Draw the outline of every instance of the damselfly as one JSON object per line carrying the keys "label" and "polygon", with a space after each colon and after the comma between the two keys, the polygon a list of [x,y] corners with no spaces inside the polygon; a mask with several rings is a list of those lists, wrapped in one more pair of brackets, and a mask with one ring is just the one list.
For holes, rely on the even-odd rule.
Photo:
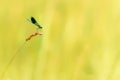
{"label": "damselfly", "polygon": [[38,29],[42,29],[41,25],[39,25],[39,24],[35,19],[34,17],[31,17],[31,20],[27,20],[29,21],[38,27]]}

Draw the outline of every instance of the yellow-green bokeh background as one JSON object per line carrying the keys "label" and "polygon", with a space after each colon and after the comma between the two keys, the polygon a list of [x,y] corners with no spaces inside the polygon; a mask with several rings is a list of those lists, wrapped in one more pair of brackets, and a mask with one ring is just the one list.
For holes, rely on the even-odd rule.
{"label": "yellow-green bokeh background", "polygon": [[[120,80],[120,41],[120,0],[1,0],[0,3],[0,76],[0,80]],[[16,52],[23,44],[27,36],[36,31],[36,27],[27,21],[33,15],[43,27],[44,35],[35,37],[25,44],[18,53],[19,53],[9,66],[7,70],[5,70],[7,65],[12,57]]]}

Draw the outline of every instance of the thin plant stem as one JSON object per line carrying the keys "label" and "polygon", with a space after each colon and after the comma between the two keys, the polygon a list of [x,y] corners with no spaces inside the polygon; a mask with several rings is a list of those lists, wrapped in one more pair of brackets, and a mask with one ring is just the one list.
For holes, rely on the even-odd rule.
{"label": "thin plant stem", "polygon": [[19,48],[10,60],[6,66],[3,72],[2,73],[1,78],[0,76],[0,80],[2,80],[6,72],[13,61],[20,52],[22,48],[23,48],[27,41],[28,42],[30,40],[32,40],[30,39],[38,35],[42,35],[44,33],[40,32],[36,32],[30,35],[30,36],[26,38],[26,40],[23,44],[23,45],[19,47]]}
{"label": "thin plant stem", "polygon": [[22,46],[19,47],[19,48],[10,60],[6,66],[3,72],[2,73],[0,80],[2,80],[6,72],[13,61],[19,53],[20,51],[26,43],[25,41]]}

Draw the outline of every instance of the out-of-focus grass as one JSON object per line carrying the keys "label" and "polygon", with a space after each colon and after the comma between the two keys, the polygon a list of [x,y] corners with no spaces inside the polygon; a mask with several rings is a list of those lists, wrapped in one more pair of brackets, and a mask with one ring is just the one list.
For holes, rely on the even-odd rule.
{"label": "out-of-focus grass", "polygon": [[61,0],[38,0],[34,1],[30,0],[16,0],[18,1],[12,0],[8,1],[6,0],[2,0],[0,3],[1,7],[0,8],[0,36],[0,75],[3,75],[3,72],[9,61],[15,53],[24,42],[26,37],[37,29],[32,24],[27,21],[27,18],[34,16],[43,27],[44,36],[37,36],[25,44],[19,52],[19,53],[6,71],[2,79],[3,80],[120,80],[120,66],[119,62],[120,62],[119,58],[120,48],[120,14],[119,10],[120,8],[120,4],[119,0]]}

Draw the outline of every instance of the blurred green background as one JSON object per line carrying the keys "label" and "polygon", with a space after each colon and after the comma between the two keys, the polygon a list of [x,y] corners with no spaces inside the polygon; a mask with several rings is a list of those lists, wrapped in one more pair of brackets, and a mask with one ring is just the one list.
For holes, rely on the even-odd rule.
{"label": "blurred green background", "polygon": [[[120,0],[32,0],[1,0],[0,3],[0,61],[0,80],[120,80],[120,22]],[[35,37],[31,39],[31,40],[24,44],[25,40],[28,36],[36,31],[36,27],[26,20],[31,18],[31,16],[35,17],[38,22],[43,26],[43,31],[44,35]],[[17,56],[10,64],[6,70],[6,68],[11,59],[15,54],[18,49],[20,49]]]}

